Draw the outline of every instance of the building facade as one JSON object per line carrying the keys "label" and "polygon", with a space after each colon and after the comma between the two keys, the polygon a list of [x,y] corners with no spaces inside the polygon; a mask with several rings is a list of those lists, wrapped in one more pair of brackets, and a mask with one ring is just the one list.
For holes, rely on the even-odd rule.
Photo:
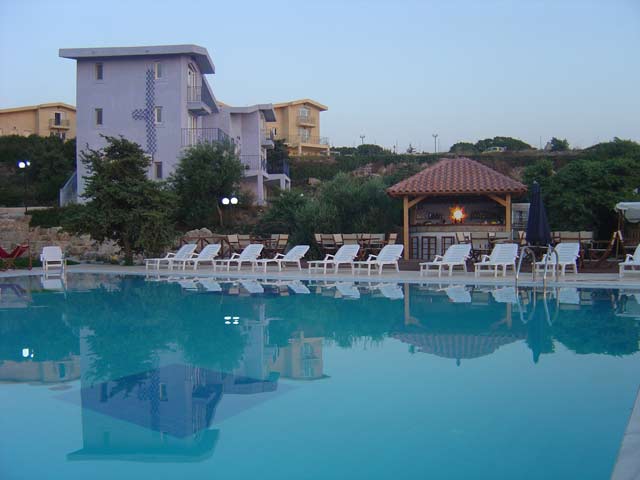
{"label": "building facade", "polygon": [[275,140],[283,140],[289,149],[289,154],[293,156],[318,155],[329,155],[330,150],[329,139],[320,135],[320,113],[329,109],[324,105],[309,99],[301,99],[274,105],[276,120],[267,124]]}
{"label": "building facade", "polygon": [[[77,60],[77,162],[76,199],[84,193],[86,172],[79,153],[87,148],[98,149],[105,146],[105,136],[122,136],[141,145],[152,161],[148,176],[153,179],[166,179],[175,169],[185,149],[196,144],[206,142],[233,142],[237,153],[247,168],[244,184],[256,194],[256,203],[264,204],[267,200],[265,182],[279,182],[279,178],[270,179],[265,163],[247,163],[254,154],[266,158],[267,143],[261,144],[260,137],[265,116],[269,117],[271,105],[247,107],[247,112],[235,112],[229,106],[224,111],[217,101],[205,75],[215,73],[215,67],[206,49],[195,45],[171,45],[167,46],[61,49],[59,56]],[[64,188],[73,190],[73,185],[68,184]],[[283,182],[284,189],[289,182]]]}
{"label": "building facade", "polygon": [[76,107],[64,103],[58,102],[4,109],[0,109],[0,136],[13,135],[29,136],[33,134],[41,136],[58,136],[64,140],[76,137]]}

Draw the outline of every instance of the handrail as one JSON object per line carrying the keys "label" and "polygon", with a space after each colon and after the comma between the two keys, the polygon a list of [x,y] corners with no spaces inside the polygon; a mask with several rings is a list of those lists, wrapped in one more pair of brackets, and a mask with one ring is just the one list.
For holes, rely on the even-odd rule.
{"label": "handrail", "polygon": [[517,286],[522,263],[524,258],[529,254],[531,255],[533,262],[533,269],[532,267],[533,279],[534,283],[536,279],[535,258],[535,252],[528,246],[523,246],[521,249],[519,261],[518,260],[518,265],[515,276],[516,288]]}
{"label": "handrail", "polygon": [[[543,288],[546,292],[546,279],[548,267],[548,263],[549,259],[551,253],[555,254],[555,259],[556,261],[554,271],[554,281],[557,282],[557,274],[559,262],[559,256],[556,250],[549,245],[547,246],[548,250],[546,255],[545,253],[545,259],[543,279]],[[535,264],[534,269],[535,271]]]}

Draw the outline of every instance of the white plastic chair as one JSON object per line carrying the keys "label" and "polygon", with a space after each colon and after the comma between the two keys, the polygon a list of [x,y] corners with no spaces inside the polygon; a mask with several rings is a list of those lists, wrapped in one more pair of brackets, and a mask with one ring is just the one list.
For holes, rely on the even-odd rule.
{"label": "white plastic chair", "polygon": [[334,268],[334,273],[337,273],[340,265],[343,264],[351,266],[352,274],[355,273],[355,267],[354,260],[358,253],[359,249],[359,245],[343,245],[336,253],[335,255],[327,254],[323,260],[309,261],[309,272],[311,273],[312,270],[322,268],[325,275],[327,272],[327,267],[332,264]]}
{"label": "white plastic chair", "polygon": [[367,267],[367,274],[371,275],[371,268],[374,267],[378,269],[378,274],[381,274],[385,265],[394,266],[397,272],[399,272],[398,262],[402,255],[404,246],[399,244],[391,244],[383,247],[377,255],[370,254],[366,261],[353,262],[358,267],[358,271],[362,268]]}
{"label": "white plastic chair", "polygon": [[619,264],[619,274],[620,278],[622,278],[627,267],[631,267],[630,270],[631,272],[636,271],[633,267],[640,267],[640,243],[634,251],[633,255],[627,253],[625,260]]}
{"label": "white plastic chair", "polygon": [[292,248],[285,254],[278,253],[273,258],[267,259],[257,259],[253,267],[262,265],[266,274],[268,263],[274,263],[278,266],[278,271],[282,271],[283,265],[290,263],[296,263],[300,271],[302,270],[301,261],[308,251],[310,247],[307,245],[297,245]]}
{"label": "white plastic chair", "polygon": [[437,267],[439,277],[441,276],[443,267],[448,268],[450,277],[452,274],[453,268],[460,265],[466,273],[467,271],[466,262],[470,255],[471,248],[471,244],[456,244],[449,247],[444,255],[436,255],[433,261],[420,263],[420,276],[423,276],[426,271],[427,275],[431,267]]}
{"label": "white plastic chair", "polygon": [[195,271],[200,263],[211,263],[211,264],[215,272],[215,260],[221,249],[221,244],[209,244],[204,247],[200,253],[189,258],[176,258],[173,262],[177,267],[181,265],[183,270],[185,270],[187,266],[192,264]]}
{"label": "white plastic chair", "polygon": [[574,273],[578,273],[577,264],[580,248],[580,243],[560,243],[555,246],[554,250],[557,254],[557,258],[553,252],[549,252],[544,255],[541,261],[535,262],[535,267],[536,271],[543,271],[545,267],[545,262],[547,262],[547,267],[560,269],[560,274],[564,276],[567,267],[573,266]]}
{"label": "white plastic chair", "polygon": [[165,257],[159,258],[151,258],[145,260],[145,269],[149,269],[151,267],[159,270],[164,263],[168,269],[172,270],[174,261],[176,260],[180,261],[185,259],[189,259],[192,257],[197,246],[196,244],[184,244],[176,253],[170,252]]}
{"label": "white plastic chair", "polygon": [[215,261],[215,265],[226,266],[228,272],[232,263],[237,264],[237,270],[240,271],[243,263],[250,263],[253,268],[264,247],[262,244],[250,244],[240,253],[235,253],[228,259],[219,260]]}
{"label": "white plastic chair", "polygon": [[480,262],[474,264],[476,277],[480,275],[480,274],[485,266],[489,272],[492,267],[494,270],[494,276],[497,277],[499,268],[502,267],[504,277],[508,267],[512,267],[515,273],[515,265],[518,252],[518,245],[513,243],[496,244],[492,251],[491,255],[483,255]]}
{"label": "white plastic chair", "polygon": [[40,258],[42,265],[43,270],[46,272],[51,268],[59,268],[63,271],[66,267],[66,260],[62,251],[59,246],[44,246]]}

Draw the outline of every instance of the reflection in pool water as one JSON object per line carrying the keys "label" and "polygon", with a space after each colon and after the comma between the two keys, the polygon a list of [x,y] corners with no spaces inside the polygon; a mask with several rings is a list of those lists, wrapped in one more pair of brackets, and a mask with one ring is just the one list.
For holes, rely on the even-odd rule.
{"label": "reflection in pool water", "polygon": [[[337,425],[332,445],[346,442],[346,432],[367,432],[376,425],[394,446],[362,468],[362,478],[387,477],[397,448],[408,456],[423,455],[423,444],[438,454],[427,468],[415,457],[407,471],[459,479],[487,468],[478,456],[485,443],[499,443],[517,429],[523,411],[545,428],[531,435],[523,450],[535,451],[545,468],[509,440],[505,446],[513,457],[491,473],[505,477],[528,461],[530,472],[544,473],[548,478],[584,470],[587,478],[610,472],[638,383],[631,372],[639,366],[640,295],[633,292],[560,288],[546,293],[513,287],[429,286],[374,283],[196,280],[185,278],[156,279],[74,274],[65,279],[63,290],[54,290],[34,277],[24,277],[1,285],[0,316],[0,381],[52,387],[52,397],[38,397],[0,386],[0,409],[20,395],[37,410],[54,405],[80,405],[81,436],[68,434],[75,446],[43,463],[49,468],[62,468],[60,462],[82,459],[82,465],[101,459],[144,461],[147,469],[158,463],[198,462],[204,471],[237,472],[239,458],[225,447],[259,438],[265,453],[246,461],[246,467],[269,464],[269,478],[293,473],[278,461],[292,438],[314,447],[294,461],[306,466],[316,452],[326,464],[309,478],[321,478],[358,462],[359,454],[349,458],[325,446],[327,425]],[[592,437],[591,444],[598,449],[585,465],[562,465],[546,447],[558,435],[568,458],[578,458],[585,447],[575,424]],[[574,418],[553,419],[545,409],[574,402]],[[486,402],[501,403],[505,395],[520,399],[522,411],[487,406]],[[558,401],[548,404],[533,398],[552,384]],[[378,449],[374,436],[358,437],[361,448]],[[0,446],[4,452],[26,447],[18,442]],[[572,378],[575,383],[569,391],[557,379]],[[453,427],[457,417],[469,416],[465,425]],[[71,469],[64,478],[80,476],[81,471]],[[429,416],[429,410],[442,412],[442,419]],[[18,470],[10,466],[5,468],[11,479]],[[470,464],[452,461],[461,454]],[[107,478],[121,467],[102,471]],[[448,417],[447,410],[455,406],[459,412]],[[0,453],[0,466],[11,458]],[[60,394],[61,385],[71,389]]]}

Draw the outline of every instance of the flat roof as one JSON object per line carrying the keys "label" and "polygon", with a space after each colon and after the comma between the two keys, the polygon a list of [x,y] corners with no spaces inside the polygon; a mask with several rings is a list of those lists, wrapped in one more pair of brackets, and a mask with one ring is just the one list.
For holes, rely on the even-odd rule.
{"label": "flat roof", "polygon": [[189,44],[182,45],[137,46],[133,47],[106,47],[84,48],[63,48],[59,50],[59,57],[80,60],[78,59],[121,57],[150,56],[179,55],[189,55],[194,56],[202,74],[211,74],[215,73],[215,67],[210,57],[206,48],[197,45]]}
{"label": "flat roof", "polygon": [[274,108],[279,108],[301,104],[305,104],[307,103],[312,105],[319,109],[319,110],[324,111],[328,110],[328,107],[314,100],[306,98],[307,99],[302,99],[294,100],[287,102],[273,104]]}
{"label": "flat roof", "polygon": [[76,111],[76,107],[72,105],[61,102],[56,102],[52,103],[48,103],[26,106],[6,108],[7,109],[0,109],[0,113],[7,113],[23,111],[35,110],[43,108],[64,108]]}
{"label": "flat roof", "polygon": [[229,111],[231,113],[237,113],[241,114],[246,113],[253,113],[257,111],[262,111],[267,122],[272,122],[276,121],[274,106],[271,104],[258,104],[242,107],[235,107],[223,104]]}

